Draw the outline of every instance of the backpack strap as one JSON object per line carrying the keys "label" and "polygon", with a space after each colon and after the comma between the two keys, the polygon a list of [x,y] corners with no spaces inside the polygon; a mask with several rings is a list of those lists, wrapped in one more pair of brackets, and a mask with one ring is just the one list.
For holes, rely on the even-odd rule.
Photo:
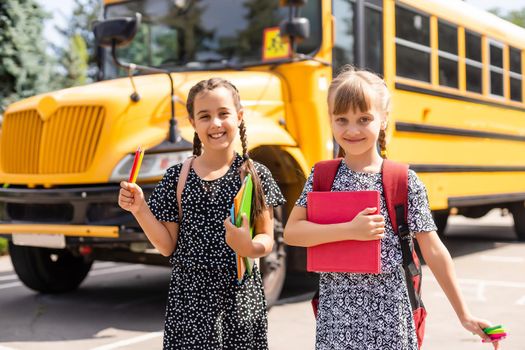
{"label": "backpack strap", "polygon": [[416,265],[413,259],[413,244],[407,221],[408,207],[408,165],[387,160],[383,161],[382,177],[385,199],[389,216],[391,220],[394,231],[399,236],[403,257],[403,266],[408,269],[412,277],[420,274]]}
{"label": "backpack strap", "polygon": [[387,160],[383,161],[382,177],[385,200],[394,231],[399,236],[403,259],[403,266],[407,283],[408,293],[413,311],[423,306],[421,295],[421,266],[414,247],[413,237],[410,233],[407,221],[408,207],[408,165]]}
{"label": "backpack strap", "polygon": [[193,162],[196,156],[191,156],[186,159],[182,165],[179,177],[177,184],[176,195],[178,206],[179,225],[181,224],[182,216],[182,207],[181,202],[182,198],[182,194],[187,178]]}
{"label": "backpack strap", "polygon": [[313,187],[313,191],[330,191],[338,169],[342,161],[342,158],[337,158],[337,159],[321,161],[315,164],[314,166]]}

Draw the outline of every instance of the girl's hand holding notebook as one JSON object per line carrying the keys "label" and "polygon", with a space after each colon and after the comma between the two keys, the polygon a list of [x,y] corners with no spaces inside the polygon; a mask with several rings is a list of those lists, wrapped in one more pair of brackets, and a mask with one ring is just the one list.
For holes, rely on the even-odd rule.
{"label": "girl's hand holding notebook", "polygon": [[[253,184],[250,173],[244,179],[241,187],[234,199],[234,202],[230,211],[231,212],[230,217],[225,220],[228,221],[232,221],[227,226],[225,221],[226,235],[226,242],[236,253],[237,277],[237,282],[240,283],[244,276],[245,272],[251,274],[254,260],[248,257],[252,255],[254,249],[252,240],[253,236],[253,227],[250,221],[252,211],[251,210],[253,195]],[[247,246],[244,248],[239,248],[239,242],[236,242],[236,237],[231,235],[228,238],[228,227],[234,226],[238,228],[248,227],[250,244],[248,248],[248,241],[242,242]],[[243,236],[243,240],[247,239]]]}
{"label": "girl's hand holding notebook", "polygon": [[226,237],[225,235],[226,242],[238,255],[243,256],[249,256],[253,254],[253,247],[252,238],[250,232],[249,221],[245,214],[243,214],[242,219],[242,227],[237,227],[232,224],[230,216],[224,222],[226,229]]}

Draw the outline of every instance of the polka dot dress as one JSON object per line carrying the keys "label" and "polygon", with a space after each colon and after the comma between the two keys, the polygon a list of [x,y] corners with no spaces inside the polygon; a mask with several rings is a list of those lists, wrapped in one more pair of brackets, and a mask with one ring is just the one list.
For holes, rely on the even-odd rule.
{"label": "polka dot dress", "polygon": [[[316,342],[316,350],[372,350],[417,350],[417,339],[404,274],[401,269],[402,261],[402,254],[398,236],[394,233],[387,209],[383,191],[381,173],[365,173],[352,171],[343,161],[339,168],[331,191],[352,191],[375,190],[380,192],[380,212],[385,218],[385,235],[381,243],[381,256],[382,274],[330,273],[320,273],[320,295],[317,321]],[[435,231],[436,227],[433,221],[424,185],[413,171],[409,169],[408,184],[408,224],[410,231],[414,233]],[[307,207],[307,193],[312,191],[313,170],[296,205]]]}
{"label": "polka dot dress", "polygon": [[[238,170],[244,160],[237,154],[233,163],[225,175],[218,179],[210,181],[200,179],[192,168],[189,172],[182,195],[182,221],[179,225],[179,235],[176,249],[169,259],[173,267],[168,295],[163,346],[164,350],[171,349],[267,349],[267,320],[266,305],[260,272],[256,266],[251,276],[245,275],[241,283],[237,284],[235,254],[225,241],[224,221],[227,217],[234,198],[241,186],[241,181]],[[178,164],[168,169],[149,199],[149,207],[158,220],[168,222],[178,222],[178,206],[176,196],[176,188],[182,164]],[[267,204],[271,207],[283,204],[285,200],[270,172],[265,166],[255,162],[254,165],[261,181]]]}

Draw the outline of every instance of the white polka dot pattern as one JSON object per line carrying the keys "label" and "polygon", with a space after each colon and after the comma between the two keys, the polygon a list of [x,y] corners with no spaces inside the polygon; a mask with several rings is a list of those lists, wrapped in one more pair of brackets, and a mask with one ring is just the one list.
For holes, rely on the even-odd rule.
{"label": "white polka dot pattern", "polygon": [[[173,267],[168,297],[164,338],[164,349],[267,349],[267,324],[266,305],[260,272],[256,267],[252,276],[245,276],[239,286],[236,281],[235,254],[225,241],[225,230],[223,222],[229,213],[234,197],[240,188],[241,182],[238,169],[242,164],[242,157],[237,155],[232,165],[226,174],[220,178],[212,181],[202,180],[191,168],[182,195],[182,218],[176,250],[170,258]],[[150,197],[149,204],[151,210],[159,221],[178,222],[178,206],[176,196],[176,187],[181,167],[180,163],[168,169]],[[260,179],[267,204],[271,207],[283,204],[285,200],[270,172],[264,165],[253,162]]]}

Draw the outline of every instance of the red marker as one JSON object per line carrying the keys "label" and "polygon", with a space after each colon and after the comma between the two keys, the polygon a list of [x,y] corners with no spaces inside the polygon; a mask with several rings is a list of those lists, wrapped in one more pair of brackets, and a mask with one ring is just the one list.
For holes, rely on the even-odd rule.
{"label": "red marker", "polygon": [[139,173],[142,160],[144,154],[144,150],[142,150],[140,145],[135,153],[135,155],[133,165],[130,174],[128,182],[132,183],[136,183],[135,182]]}

